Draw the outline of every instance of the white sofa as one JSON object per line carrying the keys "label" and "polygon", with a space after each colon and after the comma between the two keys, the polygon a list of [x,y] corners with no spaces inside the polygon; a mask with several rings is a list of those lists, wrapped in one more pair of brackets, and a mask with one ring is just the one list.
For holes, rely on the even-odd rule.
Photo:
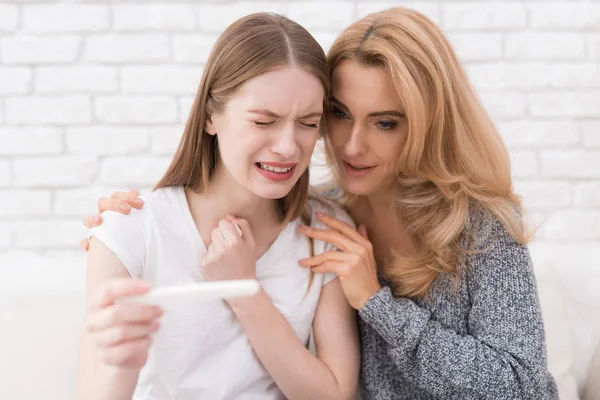
{"label": "white sofa", "polygon": [[[0,255],[1,278],[0,283],[0,399],[23,400],[43,399],[48,400],[63,400],[73,398],[77,349],[81,330],[84,305],[85,255],[54,254],[43,257],[16,253]],[[574,282],[562,279],[550,261],[547,269],[537,269],[539,291],[547,330],[550,368],[557,379],[563,400],[579,399],[600,400],[600,353],[599,349],[600,316],[597,298],[577,298],[567,286]],[[591,360],[595,350],[598,354],[595,368]],[[587,293],[576,288],[574,292],[583,296]],[[537,258],[543,259],[543,254]]]}

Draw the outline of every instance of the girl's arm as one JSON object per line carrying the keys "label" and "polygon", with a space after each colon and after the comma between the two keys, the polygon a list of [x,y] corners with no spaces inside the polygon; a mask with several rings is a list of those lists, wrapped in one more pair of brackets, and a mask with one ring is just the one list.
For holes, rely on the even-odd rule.
{"label": "girl's arm", "polygon": [[316,358],[300,341],[291,327],[264,292],[254,297],[230,303],[260,360],[287,399],[354,399],[356,396],[360,358],[355,311],[351,308],[345,298],[338,278],[323,287],[313,323],[313,327],[317,356]]}
{"label": "girl's arm", "polygon": [[157,318],[161,315],[161,311],[155,307],[150,306],[115,304],[116,300],[122,297],[141,294],[149,290],[149,285],[141,281],[132,279],[121,261],[104,244],[92,238],[88,259],[86,309],[85,324],[79,349],[76,391],[76,400],[128,400],[132,398],[140,370],[146,361],[150,344],[149,335],[158,328]]}

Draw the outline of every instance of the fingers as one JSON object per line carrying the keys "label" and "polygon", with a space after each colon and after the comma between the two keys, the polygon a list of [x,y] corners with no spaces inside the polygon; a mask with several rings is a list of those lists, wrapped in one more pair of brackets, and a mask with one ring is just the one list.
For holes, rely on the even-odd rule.
{"label": "fingers", "polygon": [[151,344],[151,340],[148,336],[144,338],[123,343],[110,347],[103,352],[102,360],[106,363],[112,365],[136,367],[142,367],[147,361],[149,348]]}
{"label": "fingers", "polygon": [[316,273],[325,273],[330,272],[334,273],[339,276],[344,276],[346,271],[347,265],[346,263],[337,261],[327,261],[317,266],[312,268],[312,271]]}
{"label": "fingers", "polygon": [[321,212],[317,212],[316,215],[319,220],[329,227],[340,232],[355,241],[360,243],[364,239],[352,226],[347,223],[336,218]]}
{"label": "fingers", "polygon": [[85,226],[88,228],[92,228],[100,225],[102,221],[102,217],[99,215],[95,215],[97,216],[86,216],[83,221]]}
{"label": "fingers", "polygon": [[120,200],[127,203],[132,207],[137,208],[141,208],[144,204],[143,200],[139,196],[139,191],[135,190],[131,190],[126,192],[122,191],[119,191],[112,193],[111,198],[113,199]]}
{"label": "fingers", "polygon": [[298,261],[301,266],[312,267],[317,266],[327,261],[351,262],[351,254],[337,251],[326,251],[315,256],[308,258],[302,259]]}
{"label": "fingers", "polygon": [[92,313],[88,316],[86,327],[91,332],[98,332],[128,324],[150,324],[162,315],[162,311],[159,307],[146,305],[132,304],[117,304],[101,309]]}
{"label": "fingers", "polygon": [[114,211],[119,212],[124,214],[128,214],[131,209],[131,205],[124,201],[107,197],[103,197],[98,200],[98,212],[101,213],[104,211]]}
{"label": "fingers", "polygon": [[100,332],[96,336],[96,344],[100,347],[107,348],[121,343],[138,339],[143,339],[149,336],[153,333],[157,331],[160,325],[156,320],[148,323],[144,323],[128,324],[115,326]]}
{"label": "fingers", "polygon": [[212,230],[211,235],[211,245],[214,255],[214,252],[220,252],[222,251],[224,247],[223,243],[224,239],[223,235],[220,229],[217,227]]}
{"label": "fingers", "polygon": [[367,230],[365,226],[361,224],[358,229],[358,233],[366,240],[370,240],[368,238]]}
{"label": "fingers", "polygon": [[121,278],[119,279],[115,279],[108,282],[103,286],[99,290],[95,300],[92,304],[97,308],[105,307],[114,303],[118,299],[124,297],[144,294],[150,290],[150,286],[146,281],[128,278]]}
{"label": "fingers", "polygon": [[241,239],[240,235],[237,230],[237,229],[232,221],[224,219],[218,223],[218,227],[225,241],[225,242],[233,244],[237,243]]}
{"label": "fingers", "polygon": [[254,243],[254,240],[250,225],[249,224],[247,220],[240,218],[236,218],[232,216],[229,216],[226,218],[233,222],[238,226],[242,233],[242,237],[246,240],[252,242],[250,243]]}
{"label": "fingers", "polygon": [[319,229],[304,225],[299,226],[300,231],[311,238],[327,242],[341,250],[352,252],[359,252],[361,246],[351,239],[336,230],[328,229]]}

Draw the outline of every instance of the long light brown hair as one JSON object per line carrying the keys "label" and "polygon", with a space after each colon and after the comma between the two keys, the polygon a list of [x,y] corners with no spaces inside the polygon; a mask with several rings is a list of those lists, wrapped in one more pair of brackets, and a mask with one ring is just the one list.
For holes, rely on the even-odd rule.
{"label": "long light brown hair", "polygon": [[[396,254],[382,266],[383,275],[390,280],[396,295],[418,298],[424,297],[439,273],[456,273],[467,250],[461,246],[461,235],[466,232],[475,206],[482,206],[498,218],[515,240],[525,244],[529,238],[525,225],[520,217],[521,201],[513,192],[508,153],[497,131],[471,86],[458,58],[441,30],[430,20],[419,12],[404,8],[392,8],[366,17],[354,23],[341,34],[332,46],[328,54],[331,71],[343,60],[353,60],[364,66],[384,69],[390,76],[396,93],[405,110],[408,123],[408,136],[397,164],[397,211],[415,245],[414,254]],[[331,145],[326,139],[328,158],[333,161]]]}
{"label": "long light brown hair", "polygon": [[[173,160],[155,189],[169,186],[182,185],[199,192],[207,187],[220,161],[217,135],[210,135],[204,131],[207,120],[211,115],[222,111],[228,99],[248,80],[281,66],[291,65],[302,69],[318,78],[323,85],[325,101],[330,89],[330,75],[327,61],[323,50],[311,34],[300,25],[280,15],[269,13],[258,13],[241,18],[229,26],[217,40],[205,66],[196,96],[181,140]],[[277,210],[285,224],[302,215],[308,194],[309,180],[309,172],[307,168],[288,195],[276,201]]]}

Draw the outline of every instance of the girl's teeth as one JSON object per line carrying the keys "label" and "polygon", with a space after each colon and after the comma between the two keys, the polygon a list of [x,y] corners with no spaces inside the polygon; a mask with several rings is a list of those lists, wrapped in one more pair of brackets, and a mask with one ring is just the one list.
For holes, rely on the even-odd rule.
{"label": "girl's teeth", "polygon": [[278,173],[283,173],[288,172],[293,168],[285,168],[273,167],[265,164],[259,163],[259,167],[264,170],[266,170]]}

